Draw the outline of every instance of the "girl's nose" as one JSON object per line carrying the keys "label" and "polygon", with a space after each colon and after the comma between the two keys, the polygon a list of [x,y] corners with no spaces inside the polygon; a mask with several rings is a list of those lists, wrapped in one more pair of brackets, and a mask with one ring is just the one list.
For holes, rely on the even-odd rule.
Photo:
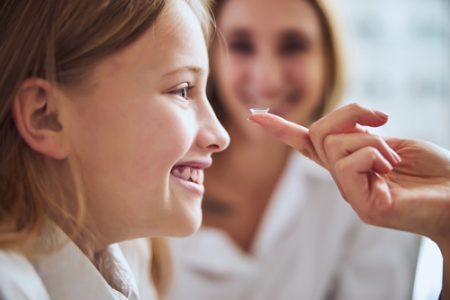
{"label": "girl's nose", "polygon": [[223,126],[222,126],[209,103],[208,104],[205,111],[204,116],[201,121],[201,127],[198,138],[198,143],[200,148],[205,149],[213,153],[222,151],[226,149],[230,143],[230,139],[229,135]]}

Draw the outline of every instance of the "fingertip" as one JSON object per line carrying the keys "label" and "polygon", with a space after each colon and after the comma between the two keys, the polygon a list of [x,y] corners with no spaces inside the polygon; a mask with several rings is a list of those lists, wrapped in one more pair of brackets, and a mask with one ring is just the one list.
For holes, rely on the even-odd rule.
{"label": "fingertip", "polygon": [[248,119],[249,120],[263,126],[266,125],[272,125],[281,123],[285,124],[285,120],[278,116],[268,113],[256,113],[249,116]]}
{"label": "fingertip", "polygon": [[389,115],[383,112],[378,110],[374,110],[375,115],[381,120],[383,120],[387,121],[389,119]]}
{"label": "fingertip", "polygon": [[372,125],[370,126],[377,127],[384,125],[388,122],[389,118],[389,115],[383,112],[377,110],[373,110],[373,115],[375,116],[374,123],[370,124]]}
{"label": "fingertip", "polygon": [[379,127],[386,124],[388,121],[388,116],[381,112],[375,111],[370,111],[370,112],[366,114],[362,114],[357,117],[357,119],[356,123],[365,126],[375,127]]}
{"label": "fingertip", "polygon": [[251,114],[248,118],[249,121],[256,122],[258,120],[257,115]]}
{"label": "fingertip", "polygon": [[392,149],[390,151],[395,161],[395,164],[397,164],[401,163],[402,160],[400,156],[397,152]]}
{"label": "fingertip", "polygon": [[257,125],[263,126],[267,125],[267,121],[266,118],[262,117],[262,114],[253,114],[248,117],[248,121],[249,121]]}

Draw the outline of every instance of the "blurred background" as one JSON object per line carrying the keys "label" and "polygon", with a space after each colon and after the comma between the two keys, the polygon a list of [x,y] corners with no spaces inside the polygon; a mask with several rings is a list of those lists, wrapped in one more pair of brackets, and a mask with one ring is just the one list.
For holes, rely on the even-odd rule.
{"label": "blurred background", "polygon": [[358,102],[386,111],[391,117],[387,127],[389,134],[426,139],[450,149],[450,0],[329,0],[334,1],[342,20],[349,77],[349,88],[345,102]]}
{"label": "blurred background", "polygon": [[[349,88],[344,102],[358,102],[387,112],[390,116],[390,122],[379,133],[387,132],[391,135],[395,135],[430,140],[450,150],[450,0],[334,0],[336,8],[340,14],[344,35]],[[418,265],[416,281],[413,299],[437,299],[441,283],[442,261],[439,250],[435,244],[426,238],[423,243]]]}

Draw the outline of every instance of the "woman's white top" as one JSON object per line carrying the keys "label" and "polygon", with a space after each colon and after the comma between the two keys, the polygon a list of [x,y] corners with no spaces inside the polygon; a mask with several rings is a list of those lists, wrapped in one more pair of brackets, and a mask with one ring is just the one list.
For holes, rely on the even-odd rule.
{"label": "woman's white top", "polygon": [[[130,241],[119,244],[110,245],[102,254],[100,258],[99,271],[77,246],[65,235],[63,231],[55,226],[55,231],[52,237],[53,241],[66,242],[63,246],[49,254],[26,257],[20,253],[0,250],[0,299],[14,300],[29,299],[44,300],[49,299],[80,300],[126,299],[130,300],[145,299],[156,299],[156,295],[152,286],[148,280],[148,265],[150,257],[148,242],[143,239]],[[125,259],[121,247],[125,248],[131,255],[130,263]],[[120,292],[111,286],[119,287]]]}
{"label": "woman's white top", "polygon": [[414,235],[393,230],[379,228],[362,223],[348,204],[341,198],[335,185],[327,173],[308,160],[294,152],[273,195],[256,237],[251,253],[244,253],[221,231],[210,228],[203,228],[192,237],[181,239],[172,239],[175,272],[173,285],[167,299],[200,300],[282,300],[303,299],[310,300],[321,299],[350,300],[411,299],[420,238]]}
{"label": "woman's white top", "polygon": [[443,268],[443,258],[441,252],[435,242],[429,239],[424,237],[421,244],[417,266],[414,290],[412,300],[434,300],[438,299],[442,288]]}

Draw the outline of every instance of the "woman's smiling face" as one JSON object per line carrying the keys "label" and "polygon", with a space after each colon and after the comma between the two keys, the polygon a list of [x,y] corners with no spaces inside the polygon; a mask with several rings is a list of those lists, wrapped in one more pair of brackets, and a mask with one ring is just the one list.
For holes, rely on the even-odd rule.
{"label": "woman's smiling face", "polygon": [[315,10],[306,0],[226,0],[217,17],[219,31],[226,41],[227,47],[220,46],[220,38],[216,41],[213,62],[214,75],[217,83],[219,97],[233,122],[240,123],[241,127],[250,127],[241,121],[248,113],[250,107],[270,107],[272,112],[296,122],[307,123],[321,104],[325,82],[325,48],[320,20]]}
{"label": "woman's smiling face", "polygon": [[207,50],[199,21],[187,3],[178,1],[169,1],[154,25],[133,44],[101,62],[93,72],[90,87],[84,90],[66,92],[68,99],[66,112],[71,124],[77,124],[69,127],[72,153],[78,161],[86,190],[88,212],[103,232],[113,233],[119,240],[142,236],[186,235],[195,231],[201,223],[201,202],[204,190],[203,183],[203,169],[211,165],[211,155],[226,148],[230,139],[218,121],[209,104],[205,92],[208,70]]}

